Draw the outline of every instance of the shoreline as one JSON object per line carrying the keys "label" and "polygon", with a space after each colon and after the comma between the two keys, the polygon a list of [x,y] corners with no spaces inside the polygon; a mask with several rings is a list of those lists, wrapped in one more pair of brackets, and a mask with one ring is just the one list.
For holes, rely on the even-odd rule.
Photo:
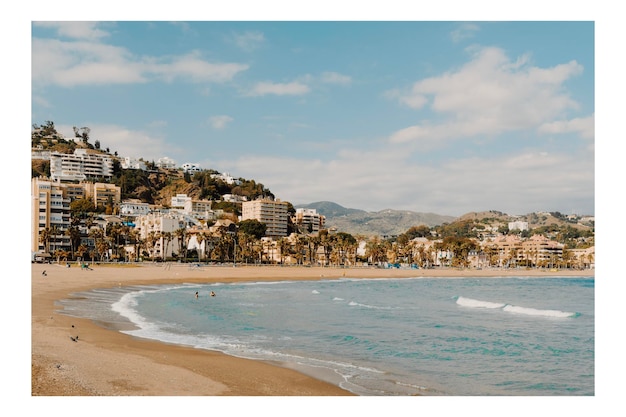
{"label": "shoreline", "polygon": [[[56,313],[59,308],[58,300],[72,298],[75,293],[89,290],[122,286],[181,283],[199,283],[356,278],[390,278],[545,277],[566,277],[595,276],[595,270],[574,271],[514,270],[398,269],[265,266],[211,266],[193,267],[188,264],[108,265],[96,265],[90,270],[53,264],[31,264],[31,396],[355,396],[351,393],[332,384],[277,364],[231,356],[219,352],[175,345],[134,337],[102,326],[89,320]],[[77,335],[78,341],[72,341]]]}

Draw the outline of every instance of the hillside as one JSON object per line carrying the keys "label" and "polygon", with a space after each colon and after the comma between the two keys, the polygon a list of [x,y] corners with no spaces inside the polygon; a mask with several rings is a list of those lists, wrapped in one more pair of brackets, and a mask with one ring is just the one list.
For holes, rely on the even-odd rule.
{"label": "hillside", "polygon": [[519,221],[528,222],[529,228],[532,229],[549,226],[561,227],[565,226],[569,226],[579,230],[591,230],[593,225],[580,224],[576,221],[571,221],[565,216],[557,212],[553,213],[539,212],[541,213],[531,213],[524,215],[513,215],[491,210],[493,211],[473,212],[467,213],[459,217],[457,221],[465,221],[470,220],[474,222],[483,223],[492,226],[506,226],[510,222]]}
{"label": "hillside", "polygon": [[354,235],[375,235],[390,236],[402,234],[413,226],[426,225],[430,227],[453,221],[455,217],[429,213],[424,213],[387,209],[376,212],[369,212],[357,209],[345,208],[335,203],[324,201],[303,205],[295,205],[294,208],[309,208],[315,210],[326,217],[326,226]]}

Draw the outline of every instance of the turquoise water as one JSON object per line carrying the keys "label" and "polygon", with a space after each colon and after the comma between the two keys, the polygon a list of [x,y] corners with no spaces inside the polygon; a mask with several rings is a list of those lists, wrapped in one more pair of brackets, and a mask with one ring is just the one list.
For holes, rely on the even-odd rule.
{"label": "turquoise water", "polygon": [[[336,384],[359,395],[444,395],[585,396],[594,395],[594,278],[589,278],[418,278],[414,279],[344,279],[336,280],[136,287],[88,292],[84,301],[64,300],[66,314],[89,316],[135,336],[224,352],[231,355],[281,363]],[[133,329],[120,325],[126,320],[135,324]]]}

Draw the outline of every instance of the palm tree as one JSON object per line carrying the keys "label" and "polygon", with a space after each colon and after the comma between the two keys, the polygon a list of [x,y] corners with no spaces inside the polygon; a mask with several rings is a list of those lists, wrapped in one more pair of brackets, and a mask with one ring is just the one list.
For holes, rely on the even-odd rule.
{"label": "palm tree", "polygon": [[180,259],[182,253],[183,260],[185,257],[186,259],[186,247],[184,250],[183,247],[185,242],[186,234],[186,229],[183,227],[174,231],[174,235],[176,236],[178,243],[178,249],[179,257]]}
{"label": "palm tree", "polygon": [[80,232],[77,226],[71,226],[66,229],[65,234],[69,237],[70,241],[71,257],[74,258],[74,253],[80,243]]}
{"label": "palm tree", "polygon": [[46,253],[49,253],[49,247],[51,236],[51,232],[50,228],[46,227],[45,229],[40,230],[39,235],[39,239],[41,243],[43,243],[45,250]]}
{"label": "palm tree", "polygon": [[104,236],[102,229],[98,228],[94,228],[89,231],[89,236],[94,238],[94,247],[96,251],[96,258],[100,258],[100,249],[102,248],[101,241],[103,240]]}

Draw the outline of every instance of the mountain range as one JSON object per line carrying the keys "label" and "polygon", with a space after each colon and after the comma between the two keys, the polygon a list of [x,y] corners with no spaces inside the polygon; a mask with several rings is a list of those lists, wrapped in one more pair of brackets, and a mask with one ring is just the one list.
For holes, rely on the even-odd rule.
{"label": "mountain range", "polygon": [[431,227],[454,221],[457,217],[428,213],[424,213],[402,210],[385,209],[377,212],[370,212],[358,209],[346,208],[336,203],[327,201],[322,201],[306,204],[294,205],[295,208],[315,209],[317,213],[326,217],[326,228],[335,228],[340,231],[352,234],[390,236],[399,235],[405,232],[412,226],[426,225]]}

